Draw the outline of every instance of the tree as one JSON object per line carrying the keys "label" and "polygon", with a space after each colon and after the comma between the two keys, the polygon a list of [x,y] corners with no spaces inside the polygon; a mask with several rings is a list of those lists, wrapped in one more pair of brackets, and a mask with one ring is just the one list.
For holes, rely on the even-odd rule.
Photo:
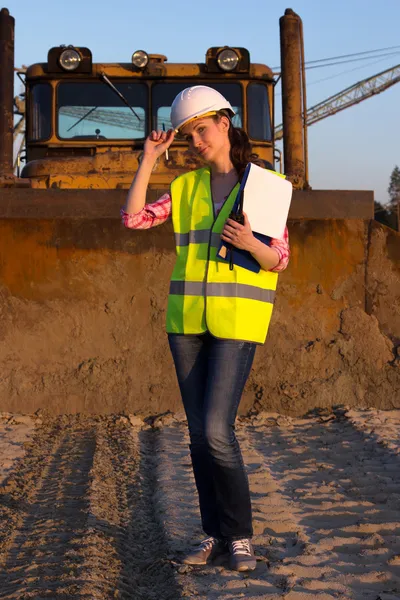
{"label": "tree", "polygon": [[396,165],[393,170],[390,177],[390,181],[388,189],[389,196],[390,198],[389,202],[392,209],[397,210],[397,202],[400,201],[400,168]]}
{"label": "tree", "polygon": [[397,230],[397,214],[395,210],[391,210],[390,204],[383,205],[375,200],[374,205],[374,210],[375,214],[374,216],[375,220],[393,229]]}
{"label": "tree", "polygon": [[400,168],[396,165],[391,173],[388,190],[389,197],[389,201],[383,205],[375,200],[375,220],[376,220],[396,230],[400,230],[398,220],[398,202],[400,206]]}

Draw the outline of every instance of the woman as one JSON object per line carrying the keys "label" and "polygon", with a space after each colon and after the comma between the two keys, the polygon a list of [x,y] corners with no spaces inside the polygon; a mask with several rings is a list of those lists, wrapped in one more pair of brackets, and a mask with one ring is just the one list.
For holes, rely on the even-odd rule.
{"label": "woman", "polygon": [[[175,99],[171,108],[171,120],[174,129],[167,132],[153,131],[145,142],[143,158],[129,191],[125,209],[122,213],[124,225],[134,229],[143,229],[161,224],[172,214],[177,250],[177,259],[171,279],[167,313],[167,334],[189,427],[191,457],[198,494],[203,528],[208,537],[184,557],[185,564],[205,564],[223,552],[230,551],[230,568],[241,571],[256,569],[256,562],[251,541],[253,532],[249,486],[239,446],[235,436],[234,425],[241,396],[253,362],[256,345],[264,343],[271,316],[278,272],[286,268],[289,255],[287,228],[282,239],[272,239],[269,246],[258,241],[253,235],[246,215],[244,225],[229,218],[239,187],[241,177],[248,162],[255,159],[247,135],[232,125],[231,118],[234,112],[229,102],[218,92],[206,86],[196,86],[183,90]],[[171,192],[153,204],[145,205],[146,191],[155,162],[171,145],[176,131],[185,137],[192,151],[205,162],[205,167],[178,177],[171,183]],[[222,240],[237,248],[248,251],[261,266],[258,274],[237,266],[231,270],[228,263],[216,256]]]}

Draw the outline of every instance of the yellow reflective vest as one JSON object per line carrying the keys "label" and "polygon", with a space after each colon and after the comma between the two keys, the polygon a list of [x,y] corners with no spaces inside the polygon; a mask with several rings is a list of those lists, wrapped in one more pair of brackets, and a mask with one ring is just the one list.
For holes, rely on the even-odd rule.
{"label": "yellow reflective vest", "polygon": [[178,176],[171,184],[172,210],[172,217],[175,236],[177,257],[170,284],[167,313],[167,333],[200,334],[209,331],[214,337],[247,341],[264,344],[272,313],[278,277],[278,273],[264,270],[255,273],[236,265],[233,270],[229,270],[229,263],[216,256],[221,243],[221,234],[225,223],[233,207],[239,188],[239,183],[235,186],[226,200],[216,218],[212,200],[210,171],[207,167]]}

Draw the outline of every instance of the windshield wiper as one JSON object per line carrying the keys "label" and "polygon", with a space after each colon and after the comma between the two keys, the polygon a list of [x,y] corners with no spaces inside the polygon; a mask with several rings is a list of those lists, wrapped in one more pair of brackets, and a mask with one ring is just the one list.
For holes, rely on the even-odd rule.
{"label": "windshield wiper", "polygon": [[[104,81],[118,96],[126,105],[131,111],[140,123],[141,120],[139,116],[129,104],[125,97],[122,94],[112,83],[105,74],[103,71],[100,76]],[[68,132],[85,119],[93,112],[100,107],[96,106],[97,107],[92,108],[86,113],[67,130]]]}
{"label": "windshield wiper", "polygon": [[70,127],[67,131],[68,132],[77,125],[83,120],[87,118],[90,114],[98,108],[98,106],[93,108],[92,108],[83,116]]}
{"label": "windshield wiper", "polygon": [[122,100],[135,116],[138,120],[140,122],[141,120],[137,113],[134,110],[130,105],[126,99],[122,94],[112,83],[105,74],[103,71],[100,76],[106,83],[120,98]]}

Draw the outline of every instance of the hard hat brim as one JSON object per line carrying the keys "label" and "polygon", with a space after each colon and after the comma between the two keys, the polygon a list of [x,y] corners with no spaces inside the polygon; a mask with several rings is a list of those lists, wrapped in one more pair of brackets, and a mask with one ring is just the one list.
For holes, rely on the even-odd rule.
{"label": "hard hat brim", "polygon": [[231,118],[235,114],[233,110],[226,108],[228,109],[221,109],[221,111],[210,111],[203,114],[197,115],[190,118],[183,123],[177,128],[175,130],[176,133],[180,133],[183,127],[194,121],[199,119],[211,117],[216,115],[220,112],[225,111],[231,113],[230,115],[225,115],[229,118]]}

